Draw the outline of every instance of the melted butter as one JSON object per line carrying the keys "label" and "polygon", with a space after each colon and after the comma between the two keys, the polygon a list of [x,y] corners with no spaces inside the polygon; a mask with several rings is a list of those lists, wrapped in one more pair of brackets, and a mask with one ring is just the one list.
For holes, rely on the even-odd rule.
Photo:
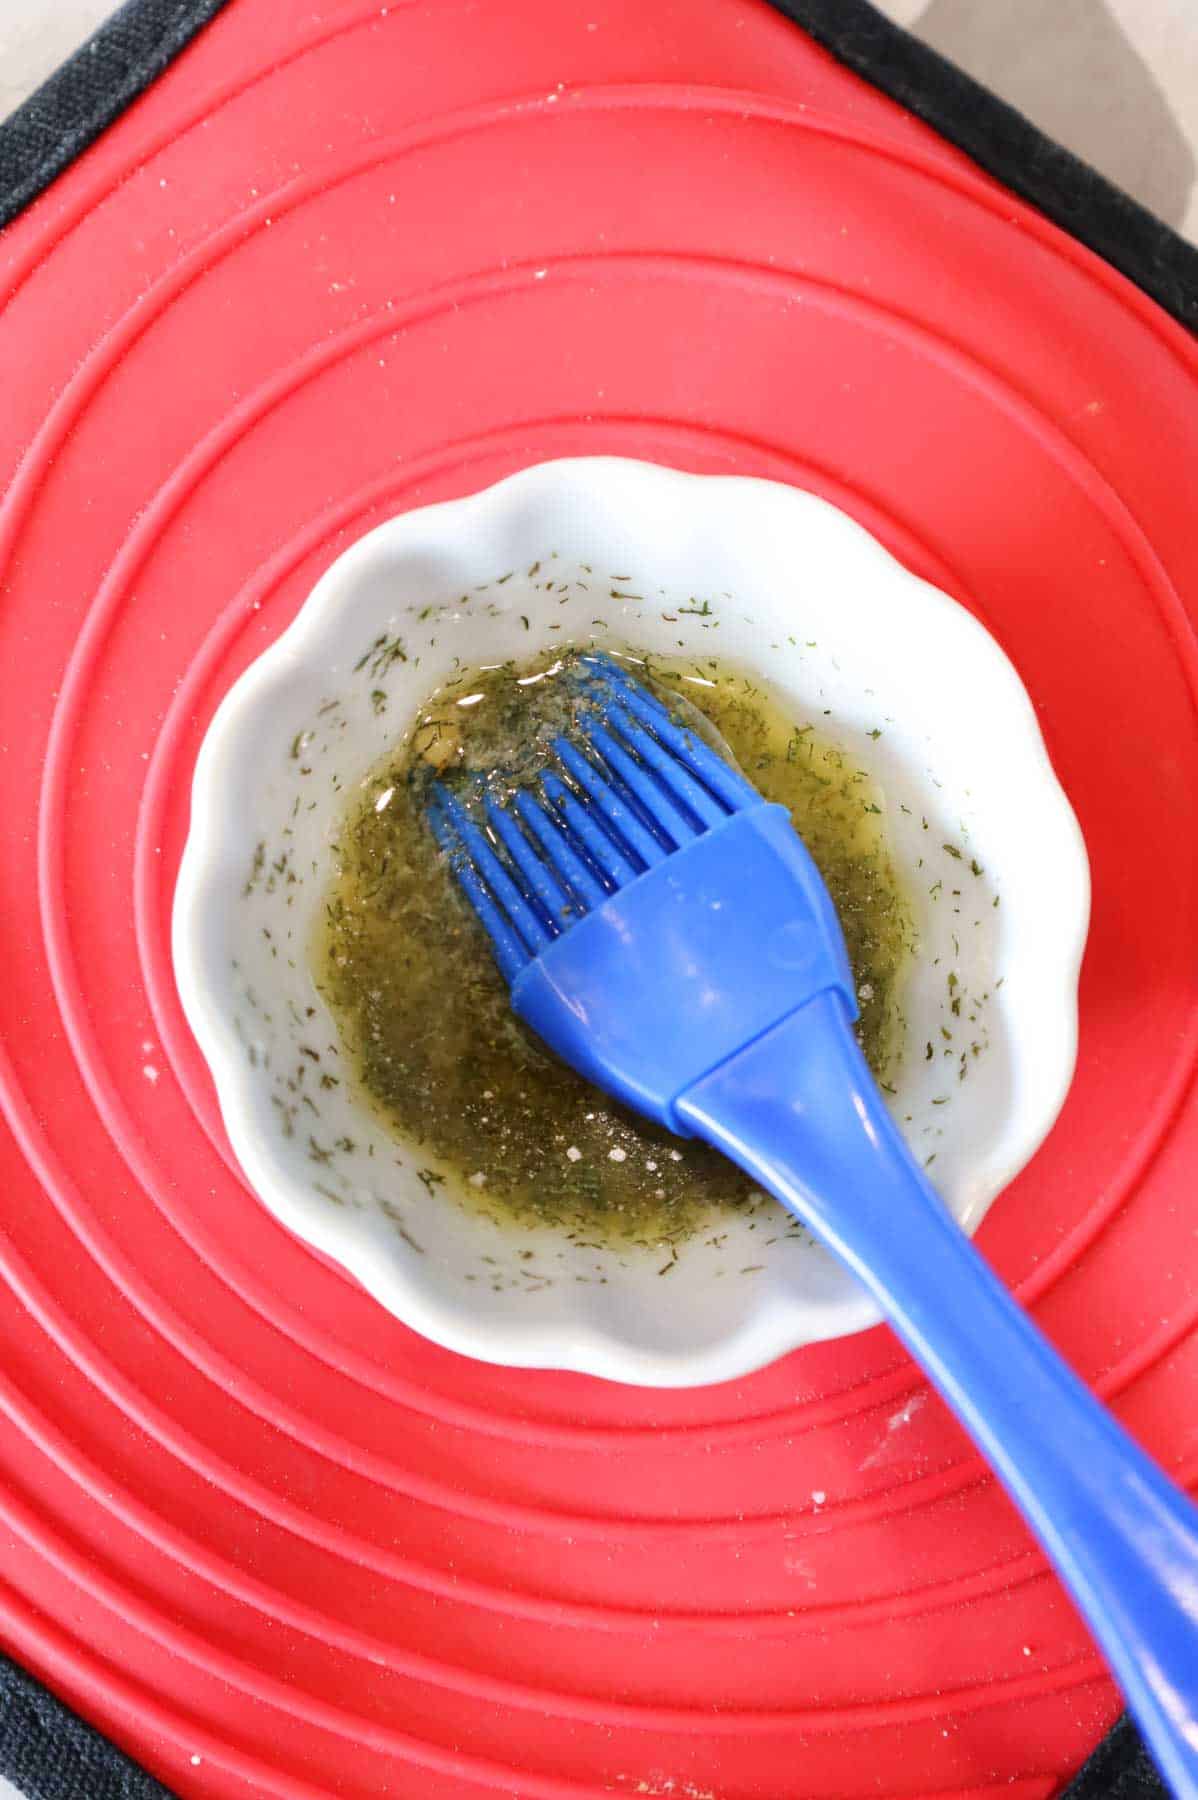
{"label": "melted butter", "polygon": [[[515,1018],[485,937],[424,823],[422,798],[431,779],[480,774],[504,788],[526,782],[551,762],[550,740],[577,722],[579,700],[567,655],[464,672],[432,696],[406,735],[367,776],[341,822],[332,877],[311,951],[316,982],[333,1013],[364,1099],[400,1143],[440,1164],[423,1175],[470,1206],[505,1221],[556,1225],[584,1243],[677,1242],[723,1211],[754,1204],[754,1191],[741,1171],[706,1146],[679,1140],[614,1103],[559,1061]],[[844,929],[861,1005],[859,1036],[874,1073],[885,1082],[902,1050],[901,985],[914,943],[913,920],[887,845],[884,798],[855,757],[836,743],[822,721],[798,717],[763,685],[729,664],[653,660],[650,674],[658,695],[737,764],[766,798],[786,805],[828,885]]]}

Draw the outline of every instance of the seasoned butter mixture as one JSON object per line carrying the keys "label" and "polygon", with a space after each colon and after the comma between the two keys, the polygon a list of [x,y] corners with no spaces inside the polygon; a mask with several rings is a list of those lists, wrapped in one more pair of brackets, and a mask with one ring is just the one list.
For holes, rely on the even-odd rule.
{"label": "seasoned butter mixture", "polygon": [[[676,1243],[721,1211],[750,1203],[753,1191],[745,1176],[713,1150],[677,1139],[614,1103],[546,1051],[515,1017],[483,933],[423,821],[422,797],[435,777],[451,784],[500,769],[502,785],[529,780],[552,761],[548,742],[578,721],[580,702],[569,653],[520,663],[462,672],[433,695],[408,733],[366,778],[342,820],[330,883],[312,952],[317,984],[332,1010],[364,1095],[376,1114],[422,1166],[422,1179],[501,1220],[552,1225],[592,1243]],[[628,664],[686,722],[732,758],[767,798],[787,805],[837,904],[858,986],[861,1041],[874,1072],[885,1082],[902,1050],[901,986],[913,942],[912,917],[888,852],[882,796],[852,754],[836,746],[824,716],[795,718],[763,685],[728,664],[628,658]]]}

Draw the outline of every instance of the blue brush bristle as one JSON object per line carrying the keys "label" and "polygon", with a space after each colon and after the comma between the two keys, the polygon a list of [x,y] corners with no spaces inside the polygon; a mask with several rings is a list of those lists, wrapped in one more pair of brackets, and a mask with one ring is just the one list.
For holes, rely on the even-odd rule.
{"label": "blue brush bristle", "polygon": [[518,789],[505,804],[483,791],[477,808],[437,782],[427,809],[431,828],[463,890],[490,937],[500,968],[508,982],[570,925],[668,856],[759,798],[750,785],[611,658],[597,654],[581,658],[576,679],[583,699],[574,735],[553,740],[557,766],[544,769],[536,786]]}

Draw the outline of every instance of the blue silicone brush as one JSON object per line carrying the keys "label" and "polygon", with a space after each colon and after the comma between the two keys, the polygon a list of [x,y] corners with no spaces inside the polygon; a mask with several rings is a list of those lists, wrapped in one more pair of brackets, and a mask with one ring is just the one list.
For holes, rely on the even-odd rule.
{"label": "blue silicone brush", "polygon": [[609,657],[582,658],[577,728],[553,742],[556,763],[531,786],[462,800],[439,783],[429,798],[429,824],[490,938],[518,1015],[583,1076],[680,1135],[701,1137],[724,1152],[806,1224],[856,1272],[986,1454],[1055,1563],[1106,1655],[1175,1794],[1198,1800],[1198,1513],[1063,1363],[949,1216],[894,1125],[854,1037],[855,993],[839,922],[823,881],[783,807],[773,805]]}

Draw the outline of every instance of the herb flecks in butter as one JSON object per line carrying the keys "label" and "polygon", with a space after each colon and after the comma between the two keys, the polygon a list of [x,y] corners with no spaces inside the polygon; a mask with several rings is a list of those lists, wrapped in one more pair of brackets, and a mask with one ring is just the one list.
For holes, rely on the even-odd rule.
{"label": "herb flecks in butter", "polygon": [[[514,1016],[483,932],[430,838],[421,804],[430,779],[501,770],[501,786],[524,783],[552,763],[551,740],[577,722],[578,694],[566,651],[521,663],[461,672],[429,700],[406,735],[361,784],[343,819],[312,959],[366,1101],[394,1136],[434,1157],[455,1179],[443,1185],[436,1171],[421,1170],[424,1186],[501,1220],[556,1226],[582,1244],[677,1243],[725,1210],[755,1211],[762,1198],[734,1166],[709,1148],[677,1139],[618,1106],[550,1054]],[[766,798],[785,804],[825,878],[841,918],[858,987],[861,1042],[878,1078],[890,1077],[902,1047],[901,984],[913,944],[912,917],[888,851],[883,795],[852,753],[836,744],[823,722],[794,717],[764,685],[725,663],[657,660],[636,671],[742,768]]]}

